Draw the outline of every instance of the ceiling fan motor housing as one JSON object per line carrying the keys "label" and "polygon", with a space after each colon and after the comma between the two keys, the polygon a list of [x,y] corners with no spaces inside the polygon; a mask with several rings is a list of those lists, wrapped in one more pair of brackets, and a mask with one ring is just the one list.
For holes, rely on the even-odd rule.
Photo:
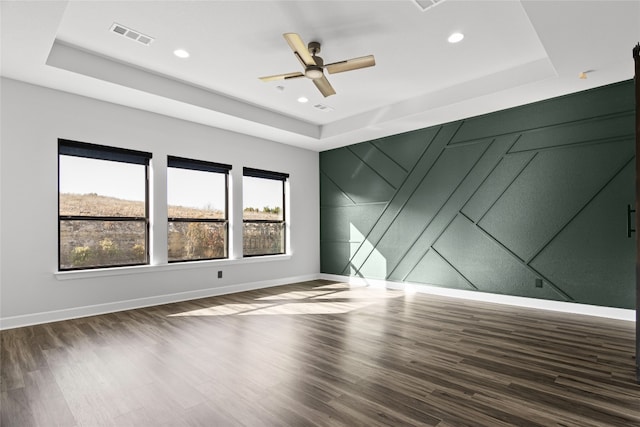
{"label": "ceiling fan motor housing", "polygon": [[305,76],[311,79],[315,79],[323,77],[323,58],[316,56],[312,56],[316,63],[316,65],[310,65],[305,68]]}

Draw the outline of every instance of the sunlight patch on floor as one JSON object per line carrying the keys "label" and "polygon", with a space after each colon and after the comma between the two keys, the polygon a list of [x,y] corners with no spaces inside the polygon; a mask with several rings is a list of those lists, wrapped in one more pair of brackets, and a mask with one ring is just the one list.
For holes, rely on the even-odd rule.
{"label": "sunlight patch on floor", "polygon": [[242,314],[246,312],[260,309],[272,305],[267,303],[259,304],[246,304],[233,303],[229,304],[220,305],[199,309],[169,315],[169,317],[203,316],[222,316]]}
{"label": "sunlight patch on floor", "polygon": [[342,289],[350,289],[351,285],[347,283],[332,283],[327,285],[317,286],[312,289],[327,289],[331,290]]}
{"label": "sunlight patch on floor", "polygon": [[231,303],[211,306],[169,315],[168,317],[197,317],[243,315],[279,315],[322,314],[345,314],[380,302],[380,301],[404,296],[405,292],[381,289],[372,289],[365,286],[355,288],[347,283],[332,283],[315,287],[311,290],[303,290],[284,292],[280,294],[255,298],[256,303]]}
{"label": "sunlight patch on floor", "polygon": [[330,289],[325,291],[296,291],[288,292],[280,294],[267,296],[265,297],[257,298],[255,299],[261,301],[264,300],[297,300],[310,298],[331,293],[334,293]]}
{"label": "sunlight patch on floor", "polygon": [[347,290],[335,292],[328,294],[313,297],[314,300],[319,299],[351,299],[355,298],[362,299],[362,298],[369,299],[387,299],[396,298],[404,295],[404,293],[399,291],[392,291],[363,288],[356,288]]}
{"label": "sunlight patch on floor", "polygon": [[355,301],[353,302],[342,302],[320,303],[316,302],[308,303],[303,303],[281,304],[244,313],[240,315],[278,315],[319,314],[343,314],[375,304],[375,301]]}

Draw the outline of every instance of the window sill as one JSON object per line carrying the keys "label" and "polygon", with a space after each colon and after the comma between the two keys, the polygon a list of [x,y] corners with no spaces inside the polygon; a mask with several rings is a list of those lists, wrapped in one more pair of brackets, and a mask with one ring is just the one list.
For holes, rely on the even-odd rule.
{"label": "window sill", "polygon": [[181,270],[189,270],[203,268],[215,268],[230,265],[237,265],[290,260],[291,256],[290,254],[282,255],[256,256],[255,257],[236,259],[226,259],[170,263],[158,265],[145,265],[83,270],[63,271],[55,272],[54,275],[56,279],[61,281],[68,280],[137,274]]}

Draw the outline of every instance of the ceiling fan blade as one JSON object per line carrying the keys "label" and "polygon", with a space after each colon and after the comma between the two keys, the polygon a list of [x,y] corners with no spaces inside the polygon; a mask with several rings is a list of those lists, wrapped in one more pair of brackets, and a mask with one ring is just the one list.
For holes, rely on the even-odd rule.
{"label": "ceiling fan blade", "polygon": [[304,74],[300,72],[291,72],[293,73],[288,73],[276,75],[261,77],[258,78],[264,82],[266,82],[278,80],[283,80],[295,78],[304,77]]}
{"label": "ceiling fan blade", "polygon": [[313,79],[313,82],[325,98],[336,93],[334,89],[324,75],[321,78]]}
{"label": "ceiling fan blade", "polygon": [[297,33],[285,33],[283,35],[286,40],[296,56],[300,61],[305,68],[310,65],[316,65],[315,61],[309,52],[307,47],[300,37]]}
{"label": "ceiling fan blade", "polygon": [[330,74],[348,71],[373,66],[375,65],[375,59],[373,55],[369,55],[363,57],[355,58],[330,64],[325,66],[326,69]]}

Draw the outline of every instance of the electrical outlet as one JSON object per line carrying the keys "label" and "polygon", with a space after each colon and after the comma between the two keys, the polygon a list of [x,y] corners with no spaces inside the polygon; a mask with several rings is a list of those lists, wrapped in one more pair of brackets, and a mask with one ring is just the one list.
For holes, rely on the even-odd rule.
{"label": "electrical outlet", "polygon": [[223,275],[222,271],[218,271],[217,277],[219,278],[219,279],[223,277]]}
{"label": "electrical outlet", "polygon": [[538,278],[536,278],[535,281],[535,286],[538,288],[542,288],[543,286],[543,280]]}

